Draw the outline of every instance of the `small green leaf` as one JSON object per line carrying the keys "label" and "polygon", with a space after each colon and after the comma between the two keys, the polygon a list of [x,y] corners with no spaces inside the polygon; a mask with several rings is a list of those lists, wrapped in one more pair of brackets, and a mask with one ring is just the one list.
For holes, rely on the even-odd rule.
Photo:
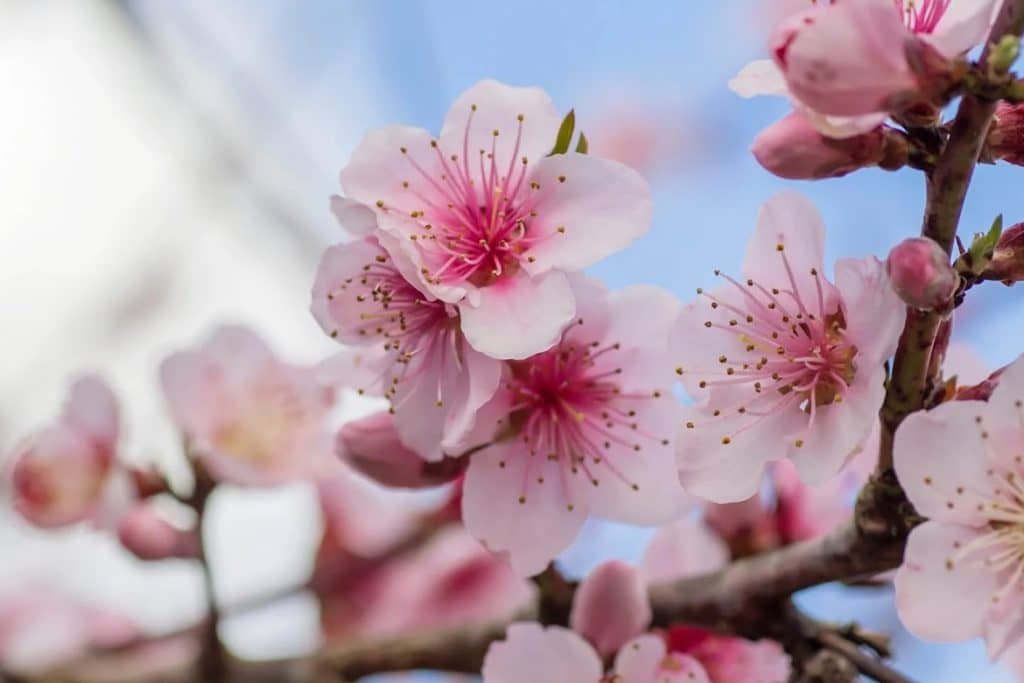
{"label": "small green leaf", "polygon": [[991,260],[994,251],[999,242],[1003,229],[1003,218],[1001,213],[994,221],[989,231],[983,234],[977,234],[967,252],[960,257],[955,264],[958,271],[962,274],[978,275],[987,267]]}
{"label": "small green leaf", "polygon": [[587,139],[585,135],[581,131],[575,150],[576,152],[582,154],[587,154],[589,149],[589,144]]}
{"label": "small green leaf", "polygon": [[553,149],[549,154],[549,156],[560,154],[564,154],[569,151],[575,128],[575,115],[574,110],[570,110],[563,120],[558,131]]}

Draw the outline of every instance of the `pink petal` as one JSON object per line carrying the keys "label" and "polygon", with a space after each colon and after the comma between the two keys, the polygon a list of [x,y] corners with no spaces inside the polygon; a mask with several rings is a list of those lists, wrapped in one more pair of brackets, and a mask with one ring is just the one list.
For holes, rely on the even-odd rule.
{"label": "pink petal", "polygon": [[[656,369],[660,385],[666,376],[671,377],[671,360],[664,357],[668,353],[669,340],[681,307],[679,301],[670,293],[657,287],[644,285],[634,285],[611,293],[608,298],[610,326],[603,337],[626,347],[659,348],[665,365]],[[637,375],[630,373],[631,379]]]}
{"label": "pink petal", "polygon": [[985,427],[991,434],[996,445],[990,452],[1004,457],[997,464],[1018,469],[1020,465],[1009,459],[1020,453],[1020,430],[1024,424],[1024,356],[1020,356],[1001,373],[996,388],[989,399],[985,419]]}
{"label": "pink petal", "polygon": [[334,195],[330,197],[330,209],[341,227],[349,233],[358,236],[365,236],[371,234],[377,227],[377,219],[372,209],[365,205],[345,197]]}
{"label": "pink petal", "polygon": [[500,359],[522,359],[548,349],[558,342],[562,332],[576,314],[573,294],[566,276],[560,272],[550,272],[532,278],[523,273],[501,279],[496,283],[481,290],[478,305],[460,304],[462,330],[470,344],[481,353]]}
{"label": "pink petal", "polygon": [[728,86],[741,97],[748,98],[764,95],[781,96],[788,96],[789,92],[783,75],[779,68],[770,60],[755,60],[745,65],[738,74],[729,81]]}
{"label": "pink petal", "polygon": [[603,673],[601,662],[597,655],[585,641],[570,630],[554,626],[545,628],[535,623],[516,623],[509,627],[505,640],[492,643],[484,660],[482,676],[485,683],[599,683]]}
{"label": "pink petal", "polygon": [[63,414],[63,419],[103,446],[113,451],[117,441],[119,429],[119,410],[116,398],[110,388],[101,378],[94,376],[87,376],[79,379],[72,385],[69,398]]}
{"label": "pink petal", "polygon": [[730,552],[726,544],[699,519],[685,518],[660,528],[648,545],[641,562],[641,571],[645,580],[650,583],[667,582],[711,572],[723,567],[729,562]]}
{"label": "pink petal", "polygon": [[522,576],[531,576],[541,572],[552,560],[574,540],[587,514],[583,501],[574,501],[573,510],[560,482],[563,472],[560,464],[539,456],[531,458],[526,450],[515,442],[499,444],[473,455],[465,478],[462,502],[463,519],[469,532],[493,552],[506,555],[513,569]]}
{"label": "pink petal", "polygon": [[[442,448],[448,453],[457,453],[466,446],[475,445],[472,433],[477,426],[477,418],[483,406],[494,397],[499,387],[503,369],[503,363],[476,351],[467,344],[461,344],[461,357],[458,361],[462,369],[456,367],[456,383],[450,392],[446,391],[447,410]],[[455,363],[457,359],[451,358],[450,362]]]}
{"label": "pink petal", "polygon": [[624,646],[616,657],[614,670],[623,683],[711,683],[706,672],[697,659],[681,653],[668,653],[664,642],[659,636],[646,635],[637,638]]}
{"label": "pink petal", "polygon": [[[744,277],[752,279],[764,287],[775,287],[781,290],[793,290],[789,274],[792,272],[800,298],[806,302],[817,302],[818,296],[814,278],[809,275],[812,269],[824,274],[823,262],[825,239],[825,228],[821,217],[815,206],[802,194],[786,190],[774,196],[765,203],[760,212],[755,233],[748,244],[742,270]],[[835,294],[827,283],[823,281],[826,310],[832,310]],[[779,244],[785,248],[784,253],[778,250]]]}
{"label": "pink petal", "polygon": [[522,261],[523,267],[531,273],[537,274],[555,268],[573,271],[587,268],[613,253],[620,251],[647,232],[650,226],[653,207],[648,184],[637,172],[617,162],[580,154],[572,153],[545,158],[538,163],[530,179],[539,184],[541,196],[536,205],[537,216],[530,225],[530,236],[536,243],[523,255],[535,259]]}
{"label": "pink petal", "polygon": [[1002,5],[1002,0],[953,0],[940,20],[933,33],[920,36],[946,57],[955,57],[984,42],[992,25],[995,15]]}
{"label": "pink petal", "polygon": [[222,405],[220,401],[219,378],[213,368],[196,352],[187,351],[177,353],[166,359],[160,366],[160,375],[162,387],[171,415],[178,426],[184,431],[191,433],[209,433],[219,424]]}
{"label": "pink petal", "polygon": [[355,389],[360,395],[365,394],[376,396],[383,396],[382,378],[393,363],[393,358],[379,346],[363,349],[347,349],[325,359],[315,366],[317,381],[325,387]]}
{"label": "pink petal", "polygon": [[620,561],[609,561],[598,566],[580,583],[574,596],[570,617],[570,624],[573,630],[586,638],[603,658],[615,653],[628,641],[643,632],[651,622],[652,614],[645,582],[637,570],[630,565]]}
{"label": "pink petal", "polygon": [[424,197],[434,201],[442,201],[444,195],[436,180],[444,172],[437,151],[430,143],[434,138],[425,130],[407,126],[396,125],[374,129],[367,133],[340,175],[343,192],[351,200],[368,207],[377,207],[378,217],[392,213],[408,215],[422,206]]}
{"label": "pink petal", "polygon": [[894,354],[896,349],[906,316],[906,307],[895,293],[885,272],[884,264],[875,257],[863,259],[839,259],[835,266],[835,283],[842,295],[844,315],[850,340],[857,349],[856,363],[859,368],[879,366]]}
{"label": "pink petal", "polygon": [[[494,144],[496,159],[516,161],[525,156],[530,163],[538,162],[552,150],[562,117],[554,105],[549,95],[539,88],[511,86],[489,79],[479,82],[461,94],[452,105],[446,115],[440,138],[442,147],[448,152],[462,155],[465,147],[473,160],[481,148],[490,153]],[[517,135],[521,123],[521,136]],[[494,131],[500,134],[495,138]]]}
{"label": "pink petal", "polygon": [[[976,422],[977,417],[984,414],[985,403],[973,401],[955,401],[943,404],[930,411],[911,414],[896,431],[894,445],[894,464],[897,475],[908,497],[920,514],[939,521],[974,526],[987,524],[987,517],[977,511],[977,506],[993,499],[995,487],[1000,483],[986,475],[991,463],[985,456],[988,447],[981,435],[982,429]],[[975,454],[975,457],[964,457],[965,453]]]}
{"label": "pink petal", "polygon": [[946,564],[956,550],[977,538],[979,532],[969,528],[930,521],[914,528],[908,540],[903,563],[895,576],[896,606],[902,622],[912,633],[926,640],[941,642],[956,642],[980,635],[985,614],[991,603],[992,593],[997,589],[996,574],[977,564],[974,559]]}
{"label": "pink petal", "polygon": [[401,442],[395,426],[395,417],[387,410],[345,423],[338,433],[335,444],[335,452],[358,471],[384,486],[408,488],[419,488],[439,485],[445,481],[424,476],[424,458]]}

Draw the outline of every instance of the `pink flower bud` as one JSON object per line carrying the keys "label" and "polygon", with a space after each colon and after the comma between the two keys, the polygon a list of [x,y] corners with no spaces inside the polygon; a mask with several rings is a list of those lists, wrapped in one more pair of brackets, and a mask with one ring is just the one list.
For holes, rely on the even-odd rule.
{"label": "pink flower bud", "polygon": [[158,560],[172,558],[195,558],[199,556],[201,542],[198,534],[194,529],[188,530],[178,528],[165,519],[151,504],[141,504],[136,506],[121,519],[117,531],[119,540],[123,546],[139,558],[145,560]]}
{"label": "pink flower bud", "polygon": [[405,488],[421,488],[441,485],[456,478],[461,472],[465,463],[450,458],[437,463],[429,463],[401,442],[395,424],[394,416],[387,412],[381,412],[345,424],[337,435],[335,446],[336,453],[361,473],[385,486]]}
{"label": "pink flower bud", "polygon": [[919,309],[930,310],[947,303],[952,297],[958,285],[958,276],[951,266],[947,255],[937,243],[930,239],[922,237],[918,237],[905,240],[892,249],[887,259],[887,270],[895,291],[906,303]]}
{"label": "pink flower bud", "polygon": [[[896,136],[886,136],[881,128],[859,135],[842,139],[835,139],[822,136],[804,113],[797,110],[767,128],[755,139],[752,149],[754,156],[765,169],[777,176],[789,179],[820,179],[843,176],[858,169],[878,165],[889,156],[898,156],[898,149],[887,149],[899,145],[900,138]],[[903,165],[897,158],[889,161],[889,167],[894,168]],[[906,161],[907,145],[902,143],[902,163]]]}
{"label": "pink flower bud", "polygon": [[599,566],[590,573],[580,585],[575,595],[570,616],[570,624],[574,631],[584,636],[604,658],[613,654],[628,641],[644,631],[650,623],[652,614],[646,590],[646,583],[635,568],[621,561],[610,561]]}
{"label": "pink flower bud", "polygon": [[1008,284],[1019,281],[1024,280],[1024,223],[1020,223],[1004,231],[993,253],[993,257],[984,275],[989,278],[1002,281]]}
{"label": "pink flower bud", "polygon": [[1002,102],[998,106],[987,139],[987,158],[994,160],[1002,160],[1015,165],[1024,165],[1024,104],[1014,104]]}

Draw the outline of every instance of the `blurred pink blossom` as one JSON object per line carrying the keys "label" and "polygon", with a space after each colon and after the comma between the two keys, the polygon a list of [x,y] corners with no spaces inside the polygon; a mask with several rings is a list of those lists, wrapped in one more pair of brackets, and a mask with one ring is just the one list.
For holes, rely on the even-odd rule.
{"label": "blurred pink blossom", "polygon": [[271,486],[311,476],[331,461],[331,440],[324,420],[333,403],[333,394],[318,383],[314,369],[291,365],[279,360],[256,333],[241,327],[221,327],[198,350],[175,353],[164,361],[160,371],[163,388],[173,418],[188,440],[189,451],[215,480],[248,486]]}
{"label": "blurred pink blossom", "polygon": [[647,593],[647,584],[637,569],[623,562],[613,560],[602,564],[590,572],[579,585],[574,595],[570,618],[570,627],[591,643],[602,658],[612,655],[630,640],[645,630],[650,624],[652,613]]}
{"label": "blurred pink blossom", "polygon": [[122,546],[142,560],[157,560],[173,558],[193,559],[200,556],[201,542],[197,528],[181,528],[171,523],[155,507],[152,502],[141,502],[128,511],[118,522],[117,533]]}

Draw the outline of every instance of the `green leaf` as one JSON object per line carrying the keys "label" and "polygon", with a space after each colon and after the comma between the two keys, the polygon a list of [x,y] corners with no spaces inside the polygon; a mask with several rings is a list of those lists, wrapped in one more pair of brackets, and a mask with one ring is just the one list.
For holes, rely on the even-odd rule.
{"label": "green leaf", "polygon": [[569,151],[575,128],[575,115],[574,110],[570,110],[563,120],[558,131],[553,149],[549,154],[549,156],[560,154],[564,154]]}
{"label": "green leaf", "polygon": [[999,242],[1003,229],[1003,217],[1000,213],[994,221],[989,231],[983,234],[977,234],[967,252],[958,259],[956,265],[957,270],[963,274],[978,275],[987,267],[991,260],[995,249]]}
{"label": "green leaf", "polygon": [[582,154],[587,154],[589,149],[589,144],[587,139],[585,135],[581,131],[575,150],[576,152]]}

